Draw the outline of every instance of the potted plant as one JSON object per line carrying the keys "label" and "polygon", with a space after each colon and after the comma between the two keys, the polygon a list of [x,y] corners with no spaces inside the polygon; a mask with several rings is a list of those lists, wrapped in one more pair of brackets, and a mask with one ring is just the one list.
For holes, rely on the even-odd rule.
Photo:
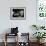
{"label": "potted plant", "polygon": [[38,42],[40,43],[40,41],[42,38],[46,38],[43,36],[46,36],[45,34],[46,34],[45,32],[35,32],[33,35],[36,37]]}
{"label": "potted plant", "polygon": [[[45,29],[45,26],[32,25],[32,26],[35,30],[37,30],[37,32],[36,32],[33,34],[37,39],[38,42],[40,42],[40,40],[42,40],[43,37],[45,38],[44,36],[46,36],[46,33],[45,32],[40,32],[39,30],[44,30]],[[39,32],[38,31],[39,31]]]}

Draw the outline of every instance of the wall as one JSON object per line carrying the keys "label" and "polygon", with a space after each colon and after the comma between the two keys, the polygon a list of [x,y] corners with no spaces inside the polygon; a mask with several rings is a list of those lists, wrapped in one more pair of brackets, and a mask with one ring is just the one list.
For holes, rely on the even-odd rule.
{"label": "wall", "polygon": [[[17,27],[15,26],[19,27],[19,32],[30,32],[30,36],[32,36],[32,32],[33,32],[31,28],[32,23],[33,24],[36,24],[36,0],[0,0],[0,34],[4,34],[2,33],[7,32],[9,31],[10,33],[10,30],[6,30],[12,27]],[[10,7],[26,7],[26,20],[10,20]]]}

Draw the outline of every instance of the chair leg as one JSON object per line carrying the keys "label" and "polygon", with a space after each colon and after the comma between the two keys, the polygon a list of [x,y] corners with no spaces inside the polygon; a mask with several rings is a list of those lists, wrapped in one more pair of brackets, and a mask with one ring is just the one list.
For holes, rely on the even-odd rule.
{"label": "chair leg", "polygon": [[7,42],[6,41],[4,42],[5,46],[7,46]]}
{"label": "chair leg", "polygon": [[5,41],[5,46],[7,46],[7,34],[5,34],[5,40],[4,43]]}

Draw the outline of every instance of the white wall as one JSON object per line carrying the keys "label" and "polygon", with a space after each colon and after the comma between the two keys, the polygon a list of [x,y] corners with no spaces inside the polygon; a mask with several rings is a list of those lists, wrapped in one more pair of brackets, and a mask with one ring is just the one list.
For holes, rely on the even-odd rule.
{"label": "white wall", "polygon": [[[30,33],[32,37],[32,32],[33,32],[31,28],[32,23],[33,24],[36,24],[36,0],[0,0],[0,34],[4,33],[7,29],[13,27],[17,27],[15,26],[19,27],[19,31],[22,32],[30,32]],[[10,7],[26,7],[26,20],[10,20]],[[8,29],[7,33],[9,31]]]}

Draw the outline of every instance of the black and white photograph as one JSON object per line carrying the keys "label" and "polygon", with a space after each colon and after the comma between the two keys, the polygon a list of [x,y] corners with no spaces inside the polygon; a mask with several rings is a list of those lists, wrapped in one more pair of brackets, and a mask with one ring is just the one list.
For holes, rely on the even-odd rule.
{"label": "black and white photograph", "polygon": [[16,19],[18,20],[21,19],[19,20],[26,19],[26,11],[25,7],[11,7],[10,10],[10,19],[12,20],[16,20]]}

